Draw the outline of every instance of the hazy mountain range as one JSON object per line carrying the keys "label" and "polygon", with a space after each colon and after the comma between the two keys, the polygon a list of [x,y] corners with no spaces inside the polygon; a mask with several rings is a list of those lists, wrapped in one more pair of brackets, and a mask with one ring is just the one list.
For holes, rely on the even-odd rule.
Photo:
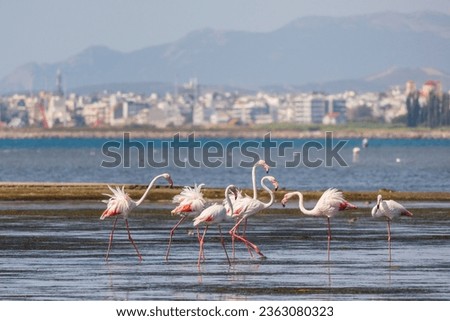
{"label": "hazy mountain range", "polygon": [[43,64],[29,63],[19,67],[0,81],[0,93],[45,89],[51,90],[55,89],[56,73],[59,68],[62,72],[65,88],[72,91],[117,88],[138,88],[151,90],[150,86],[170,87],[196,77],[201,84],[227,86],[241,88],[275,90],[321,90],[331,92],[345,90],[385,90],[394,85],[403,85],[408,80],[413,80],[420,84],[429,79],[441,80],[445,89],[450,88],[450,15],[431,12],[408,14],[386,12],[376,14],[345,17],[325,17],[319,16],[299,18],[274,31],[262,33],[205,29],[193,32],[174,42],[125,53],[100,46],[91,47],[63,61]]}

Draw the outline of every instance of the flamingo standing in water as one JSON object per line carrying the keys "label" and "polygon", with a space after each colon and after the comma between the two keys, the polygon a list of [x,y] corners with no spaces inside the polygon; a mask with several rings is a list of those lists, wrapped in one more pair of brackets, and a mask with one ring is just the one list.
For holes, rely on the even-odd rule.
{"label": "flamingo standing in water", "polygon": [[[201,188],[206,184],[195,185],[194,188],[187,186],[184,187],[180,194],[176,195],[173,199],[173,203],[177,203],[179,205],[171,211],[171,215],[177,215],[181,216],[180,220],[177,222],[171,230],[169,236],[168,248],[167,249],[165,259],[167,262],[170,252],[171,244],[174,232],[179,226],[183,222],[188,218],[196,217],[201,213],[204,208],[205,204],[205,200],[201,191]],[[198,236],[198,229],[197,234]]]}
{"label": "flamingo standing in water", "polygon": [[202,236],[199,240],[200,248],[199,252],[198,265],[200,265],[204,250],[204,239],[207,232],[209,226],[213,225],[217,225],[219,230],[221,243],[226,255],[229,264],[231,265],[229,257],[225,247],[224,241],[221,230],[220,224],[225,221],[233,220],[231,213],[233,212],[233,204],[230,198],[230,190],[234,195],[236,199],[238,192],[237,188],[233,185],[229,185],[225,190],[225,200],[232,212],[227,212],[226,207],[222,204],[218,204],[216,203],[208,207],[201,212],[200,215],[195,218],[193,225],[198,228],[198,225],[202,224],[206,225]]}
{"label": "flamingo standing in water", "polygon": [[[252,183],[253,195],[253,199],[257,199],[257,195],[256,176],[256,168],[259,166],[263,167],[266,173],[269,173],[270,167],[266,163],[264,160],[260,160],[254,164],[252,168]],[[238,191],[238,194],[235,200],[232,200],[234,211],[234,213],[238,213],[242,210],[240,202],[241,200],[246,198],[246,197],[242,195],[240,191]],[[224,200],[223,203],[228,212],[229,211],[229,207],[227,202],[228,201]]]}
{"label": "flamingo standing in water", "polygon": [[391,200],[384,201],[382,198],[382,195],[377,195],[377,203],[372,209],[371,213],[373,217],[377,218],[384,217],[387,222],[388,240],[389,244],[391,240],[390,223],[394,218],[402,216],[406,216],[410,217],[414,215],[411,212],[405,209],[402,205],[395,201]]}
{"label": "flamingo standing in water", "polygon": [[162,178],[166,179],[171,187],[173,186],[173,181],[168,173],[164,173],[153,178],[143,195],[138,201],[133,201],[124,190],[124,187],[121,188],[117,187],[114,189],[107,185],[113,194],[103,194],[110,197],[109,200],[103,201],[107,206],[106,210],[102,214],[100,218],[102,220],[108,217],[115,217],[115,218],[109,239],[109,243],[105,260],[109,260],[108,259],[112,244],[114,231],[116,226],[117,221],[120,216],[124,218],[126,227],[128,234],[128,238],[135,249],[140,262],[142,257],[131,235],[128,222],[128,216],[132,210],[143,202],[150,190],[158,179]]}
{"label": "flamingo standing in water", "polygon": [[234,211],[233,215],[238,221],[229,232],[232,237],[232,239],[236,238],[244,243],[248,248],[252,248],[256,253],[262,257],[265,257],[256,245],[251,242],[243,235],[237,234],[237,230],[242,222],[248,219],[248,217],[252,216],[265,209],[269,207],[273,204],[275,198],[273,193],[264,183],[265,180],[269,180],[274,186],[276,191],[278,188],[278,183],[273,176],[264,176],[261,180],[261,185],[270,195],[270,200],[267,204],[257,199],[251,198],[247,196],[239,200],[240,212]]}
{"label": "flamingo standing in water", "polygon": [[[253,199],[257,199],[256,173],[256,168],[260,166],[265,170],[266,174],[269,173],[270,167],[264,160],[259,160],[253,165],[252,170],[252,183],[253,195]],[[238,214],[242,212],[244,204],[242,200],[246,199],[239,190],[238,194],[235,200],[232,200],[234,210],[234,214]],[[242,234],[245,238],[245,234],[247,223],[247,218],[244,221],[243,233]],[[230,209],[226,200],[224,200],[223,203],[227,211],[230,212]],[[235,251],[234,241],[234,237],[232,240],[233,258]],[[252,255],[250,248],[248,247],[250,255]]]}
{"label": "flamingo standing in water", "polygon": [[290,198],[294,196],[299,196],[299,207],[302,213],[307,215],[318,216],[323,216],[327,218],[328,232],[328,243],[331,239],[331,232],[330,219],[334,216],[340,211],[351,209],[356,209],[357,207],[344,199],[342,192],[334,188],[330,188],[324,192],[318,201],[315,207],[311,210],[305,209],[303,202],[303,194],[298,191],[285,194],[281,202],[283,208]]}

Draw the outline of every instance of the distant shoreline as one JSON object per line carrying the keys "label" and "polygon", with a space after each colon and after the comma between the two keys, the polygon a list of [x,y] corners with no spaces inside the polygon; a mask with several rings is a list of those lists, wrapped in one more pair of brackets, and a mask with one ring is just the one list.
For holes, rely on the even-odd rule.
{"label": "distant shoreline", "polygon": [[186,137],[190,134],[194,133],[196,138],[261,138],[269,132],[272,138],[287,139],[291,139],[324,138],[326,130],[333,132],[333,138],[369,138],[402,139],[450,139],[450,129],[412,129],[400,128],[396,129],[392,128],[388,129],[382,128],[368,128],[348,129],[344,128],[313,130],[277,129],[256,129],[236,127],[236,128],[217,129],[213,128],[209,129],[167,129],[159,130],[153,129],[149,130],[145,129],[92,129],[90,128],[85,130],[79,129],[75,130],[69,129],[22,129],[18,130],[8,129],[0,129],[0,139],[65,138],[122,138],[124,133],[130,133],[130,137],[137,138],[152,138],[157,139],[172,138],[175,134],[179,133],[181,137]]}
{"label": "distant shoreline", "polygon": [[[0,201],[99,201],[107,198],[102,193],[109,193],[106,183],[72,183],[32,182],[0,182]],[[433,192],[376,190],[378,191],[343,191],[346,198],[350,201],[375,201],[378,194],[382,194],[386,199],[390,198],[402,201],[450,201],[450,192]],[[171,189],[166,186],[156,186],[150,193],[147,198],[151,202],[171,202],[172,198],[181,191],[181,186],[176,186]],[[125,191],[134,199],[140,198],[147,188],[147,185],[137,184],[139,185],[125,184]],[[204,188],[202,191],[207,199],[212,200],[219,200],[223,199],[223,188]],[[306,200],[317,200],[321,195],[323,191],[302,191]],[[275,194],[275,198],[279,201],[288,190],[278,190]],[[261,198],[268,198],[268,193],[262,193]],[[244,193],[251,194],[252,190],[244,189]]]}

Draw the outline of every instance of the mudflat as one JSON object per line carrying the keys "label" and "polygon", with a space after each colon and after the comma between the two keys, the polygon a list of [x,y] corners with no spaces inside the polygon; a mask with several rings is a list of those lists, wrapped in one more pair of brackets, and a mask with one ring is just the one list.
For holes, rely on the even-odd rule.
{"label": "mudflat", "polygon": [[[0,184],[0,201],[12,201],[16,200],[25,201],[52,201],[75,200],[100,200],[108,198],[103,193],[110,193],[106,183],[56,183],[50,182],[46,183],[28,182],[5,182]],[[343,191],[346,198],[350,201],[375,201],[378,194],[382,194],[385,199],[390,198],[401,201],[450,201],[450,192],[418,192],[383,190],[378,190],[374,191]],[[153,202],[170,202],[174,195],[180,193],[182,186],[175,186],[172,188],[157,185],[151,191],[147,199]],[[134,199],[140,198],[146,189],[148,185],[124,185],[125,191]],[[212,200],[222,200],[224,191],[223,188],[202,188],[205,198]],[[323,191],[301,191],[304,195],[305,200],[314,200],[319,198]],[[274,193],[277,200],[282,198],[289,190],[281,189]],[[252,195],[252,191],[248,189],[243,189],[244,194]],[[261,198],[269,197],[266,193],[262,193]]]}

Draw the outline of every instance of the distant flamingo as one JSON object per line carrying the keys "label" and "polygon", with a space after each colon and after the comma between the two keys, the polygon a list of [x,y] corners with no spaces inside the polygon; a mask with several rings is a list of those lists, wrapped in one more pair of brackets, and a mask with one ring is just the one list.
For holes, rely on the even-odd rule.
{"label": "distant flamingo", "polygon": [[108,187],[114,195],[107,194],[103,194],[110,197],[110,199],[102,202],[107,203],[107,207],[100,217],[101,221],[108,217],[115,217],[115,218],[109,239],[109,243],[107,252],[105,260],[108,260],[109,254],[112,244],[114,231],[116,226],[117,221],[120,216],[124,218],[126,227],[128,234],[128,238],[132,244],[136,251],[140,262],[142,257],[131,235],[128,222],[128,216],[133,209],[138,206],[143,202],[150,190],[158,179],[162,178],[166,179],[171,187],[173,186],[173,181],[168,173],[164,173],[155,177],[150,183],[147,188],[142,197],[137,201],[133,201],[129,196],[124,190],[124,187],[121,188],[117,187],[114,189],[108,185]]}
{"label": "distant flamingo", "polygon": [[318,216],[323,216],[327,218],[328,232],[328,241],[332,240],[331,239],[331,234],[330,219],[334,216],[340,211],[348,209],[356,209],[357,207],[344,199],[342,192],[334,188],[330,188],[324,192],[318,201],[316,205],[312,210],[308,210],[304,208],[303,199],[303,194],[300,192],[292,192],[285,194],[281,202],[284,207],[287,202],[291,197],[295,196],[299,196],[299,207],[302,213],[307,215]]}
{"label": "distant flamingo", "polygon": [[372,209],[371,213],[373,217],[378,218],[382,217],[386,218],[387,223],[388,237],[388,242],[392,241],[391,240],[390,223],[394,218],[402,216],[406,216],[410,217],[414,215],[402,206],[402,205],[395,201],[391,200],[384,201],[382,198],[382,195],[377,195],[377,203]]}
{"label": "distant flamingo", "polygon": [[169,240],[168,247],[166,253],[165,259],[167,262],[169,257],[173,235],[175,231],[179,226],[183,222],[188,218],[197,217],[204,208],[205,204],[205,200],[201,191],[201,188],[206,184],[195,185],[194,188],[187,186],[184,187],[180,194],[176,195],[173,199],[173,203],[179,204],[176,208],[171,211],[171,215],[177,215],[181,216],[180,220],[177,222],[171,230],[169,236]]}
{"label": "distant flamingo", "polygon": [[208,207],[201,212],[200,215],[195,218],[193,225],[198,228],[198,225],[202,224],[206,225],[202,236],[199,240],[200,248],[199,252],[198,265],[200,265],[201,260],[203,256],[204,246],[204,239],[207,232],[209,226],[213,225],[217,225],[219,230],[221,243],[226,255],[229,265],[230,263],[228,254],[225,247],[224,241],[221,230],[220,224],[225,221],[229,220],[233,220],[231,213],[233,212],[233,205],[229,195],[230,191],[237,197],[238,193],[237,188],[233,185],[229,185],[225,190],[225,199],[231,211],[227,213],[227,211],[224,205],[216,203]]}
{"label": "distant flamingo", "polygon": [[273,176],[264,176],[261,180],[261,185],[270,195],[270,200],[267,204],[257,199],[250,198],[248,196],[236,201],[237,203],[239,200],[240,212],[234,211],[233,216],[239,220],[237,222],[229,232],[233,239],[236,238],[244,243],[248,247],[252,248],[256,253],[262,257],[265,257],[256,245],[252,243],[243,235],[237,234],[237,230],[242,222],[248,219],[248,217],[252,216],[265,209],[269,207],[273,204],[275,198],[273,193],[264,183],[265,180],[269,180],[274,186],[276,191],[278,188],[278,183]]}

